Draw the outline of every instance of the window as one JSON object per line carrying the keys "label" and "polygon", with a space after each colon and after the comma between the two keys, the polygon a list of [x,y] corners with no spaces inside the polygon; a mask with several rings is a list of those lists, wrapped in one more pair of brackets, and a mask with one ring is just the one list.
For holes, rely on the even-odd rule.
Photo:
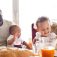
{"label": "window", "polygon": [[12,5],[12,0],[0,0],[0,8],[2,11],[3,19],[5,19],[11,21],[13,20],[12,9],[13,8]]}
{"label": "window", "polygon": [[50,18],[51,22],[57,22],[57,1],[55,0],[19,0],[19,23],[21,27],[22,31],[22,35],[23,39],[24,39],[28,40],[26,39],[31,38],[31,24],[36,22],[37,18],[41,16],[46,16]]}

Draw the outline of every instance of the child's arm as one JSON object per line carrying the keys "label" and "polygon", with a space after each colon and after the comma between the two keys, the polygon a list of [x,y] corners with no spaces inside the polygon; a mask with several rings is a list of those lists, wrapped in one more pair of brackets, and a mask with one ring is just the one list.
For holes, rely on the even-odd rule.
{"label": "child's arm", "polygon": [[11,36],[8,37],[7,41],[7,45],[11,45],[15,40],[15,37],[11,35]]}
{"label": "child's arm", "polygon": [[11,45],[14,41],[14,38],[12,38],[12,39],[7,41],[7,45]]}
{"label": "child's arm", "polygon": [[36,40],[34,37],[33,42],[34,45],[36,41]]}
{"label": "child's arm", "polygon": [[27,44],[24,40],[23,45],[27,46],[26,47],[26,48],[31,49],[33,48],[28,45],[30,44]]}

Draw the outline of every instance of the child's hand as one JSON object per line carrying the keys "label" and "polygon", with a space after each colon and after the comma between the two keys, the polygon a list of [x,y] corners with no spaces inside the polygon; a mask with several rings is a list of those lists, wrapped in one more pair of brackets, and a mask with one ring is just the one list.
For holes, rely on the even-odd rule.
{"label": "child's hand", "polygon": [[34,38],[33,40],[33,44],[35,44],[36,40],[37,41],[39,40]]}
{"label": "child's hand", "polygon": [[30,47],[30,45],[24,41],[23,43],[26,47],[28,49],[32,49],[32,47]]}

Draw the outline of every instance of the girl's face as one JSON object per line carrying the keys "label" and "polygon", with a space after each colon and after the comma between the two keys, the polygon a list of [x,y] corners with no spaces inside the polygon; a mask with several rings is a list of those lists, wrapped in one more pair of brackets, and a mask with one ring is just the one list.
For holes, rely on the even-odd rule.
{"label": "girl's face", "polygon": [[51,31],[51,27],[48,21],[45,21],[41,23],[38,23],[38,26],[37,31],[42,33],[41,34],[41,35],[46,37],[47,36],[48,36]]}
{"label": "girl's face", "polygon": [[16,32],[16,36],[19,38],[21,34],[21,32]]}

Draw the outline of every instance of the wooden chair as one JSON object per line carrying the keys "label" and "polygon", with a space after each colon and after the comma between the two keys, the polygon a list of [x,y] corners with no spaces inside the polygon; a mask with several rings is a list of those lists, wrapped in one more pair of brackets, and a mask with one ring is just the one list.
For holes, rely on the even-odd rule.
{"label": "wooden chair", "polygon": [[32,42],[35,36],[36,36],[36,32],[37,32],[35,28],[34,27],[34,23],[32,23]]}

